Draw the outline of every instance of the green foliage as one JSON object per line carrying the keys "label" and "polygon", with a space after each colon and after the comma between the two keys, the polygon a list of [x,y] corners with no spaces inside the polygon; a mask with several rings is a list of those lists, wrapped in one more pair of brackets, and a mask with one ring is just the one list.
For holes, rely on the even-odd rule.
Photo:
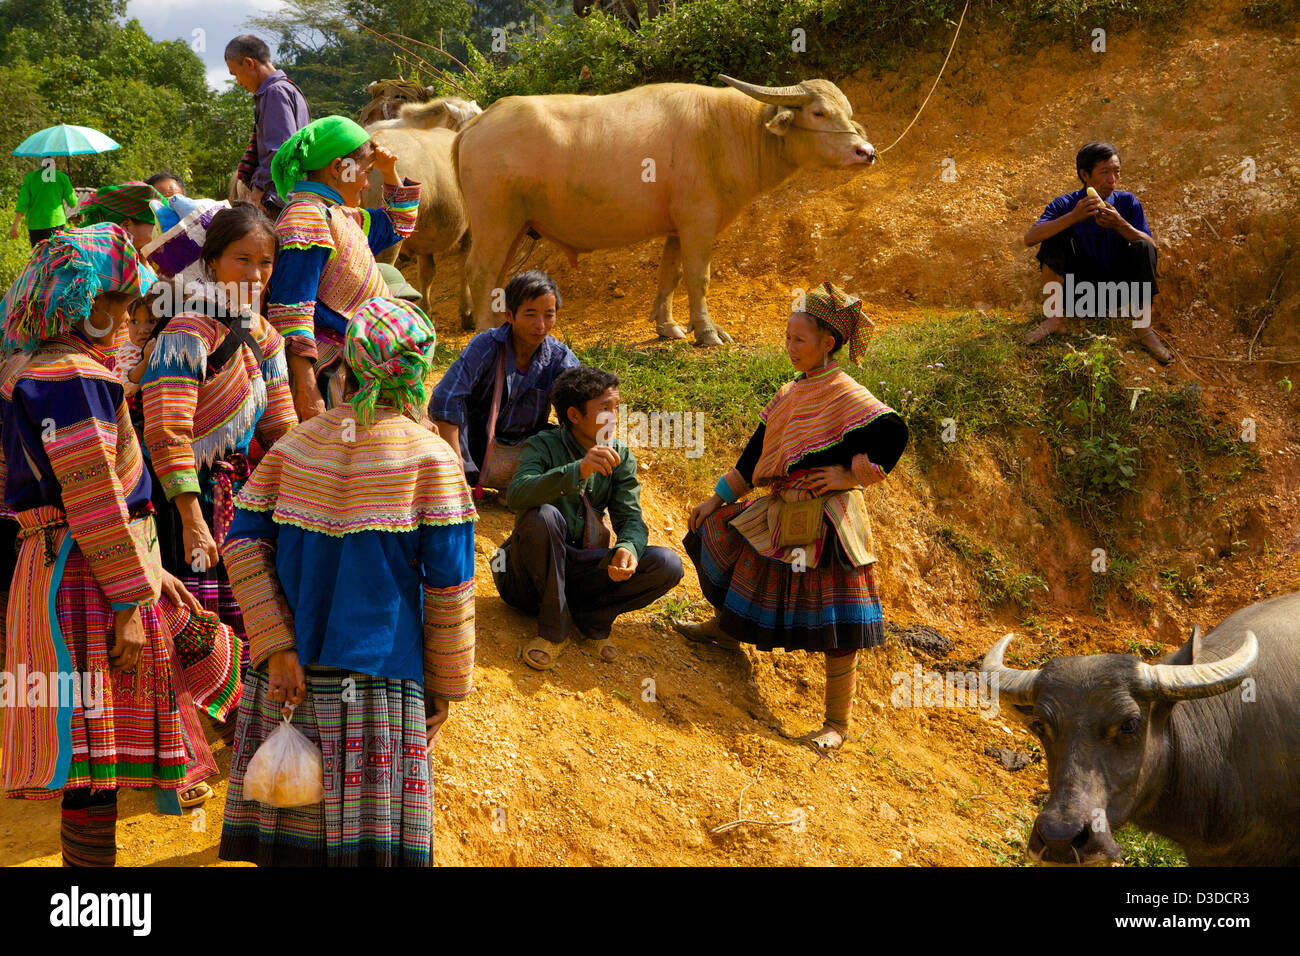
{"label": "green foliage", "polygon": [[1011,604],[1023,610],[1030,606],[1034,592],[1048,590],[1042,576],[1014,568],[1000,552],[975,540],[970,534],[949,523],[942,523],[936,531],[935,537],[949,546],[963,559],[974,578],[981,606],[986,610],[1004,604]]}
{"label": "green foliage", "polygon": [[759,421],[758,414],[779,388],[795,376],[786,355],[771,350],[751,348],[700,350],[686,343],[642,349],[618,345],[597,344],[584,346],[568,343],[583,364],[602,368],[620,376],[620,396],[629,409],[648,412],[703,411],[706,441],[705,455],[734,461]]}
{"label": "green foliage", "polygon": [[1192,382],[1176,387],[1127,388],[1120,382],[1123,356],[1108,337],[1095,337],[1083,350],[1070,345],[1047,369],[1047,418],[1058,452],[1058,469],[1068,488],[1067,503],[1103,533],[1114,524],[1118,507],[1138,486],[1142,469],[1151,464],[1150,458],[1173,452],[1190,500],[1213,498],[1205,464],[1223,458],[1236,461],[1236,469],[1224,478],[1237,481],[1243,471],[1259,469],[1259,456],[1251,444],[1239,441],[1233,429],[1212,423],[1204,413],[1199,386]]}
{"label": "green foliage", "polygon": [[1156,834],[1143,831],[1134,824],[1127,824],[1116,831],[1114,835],[1123,852],[1127,866],[1160,867],[1186,866],[1187,862],[1183,851],[1174,843]]}
{"label": "green foliage", "polygon": [[253,29],[277,51],[276,66],[285,69],[307,98],[313,117],[335,114],[354,116],[369,102],[368,84],[379,79],[414,75],[415,58],[425,59],[439,69],[453,69],[453,64],[425,46],[397,39],[406,53],[361,27],[383,34],[398,34],[426,44],[438,44],[440,31],[450,53],[464,59],[463,37],[470,23],[471,7],[467,0],[289,0],[285,4],[250,21]]}
{"label": "green foliage", "polygon": [[[1011,323],[997,314],[987,317],[971,312],[954,317],[932,318],[897,326],[874,337],[861,370],[844,362],[843,368],[904,417],[913,436],[909,449],[925,464],[960,446],[962,440],[978,435],[1003,435],[1009,425],[1037,425],[1041,414],[1041,391],[1033,371],[1025,366],[1024,353],[1009,331]],[[952,419],[957,442],[941,441],[945,419]]]}
{"label": "green foliage", "polygon": [[[58,160],[59,167],[69,171],[76,186],[95,186],[144,178],[160,168],[170,168],[185,178],[190,194],[225,196],[228,178],[245,149],[252,122],[252,98],[239,90],[218,95],[207,88],[203,63],[184,41],[154,42],[135,21],[117,22],[125,12],[125,0],[9,0],[0,3],[0,86],[12,108],[0,115],[0,148],[8,152],[35,131],[63,122],[96,128],[120,143],[122,148],[109,153]],[[0,164],[0,192],[12,198],[22,178],[37,160],[21,159]]]}
{"label": "green foliage", "polygon": [[[476,15],[467,62],[475,76],[456,79],[483,105],[503,96],[568,92],[609,93],[646,83],[676,81],[715,85],[718,72],[758,83],[781,85],[811,76],[841,77],[869,65],[891,68],[918,49],[940,50],[948,41],[963,6],[962,0],[925,0],[909,3],[878,0],[683,0],[632,32],[620,18],[598,11],[583,19],[551,15],[559,5],[537,4],[542,26],[524,25],[519,0],[498,0],[490,6],[503,8],[494,18]],[[1172,22],[1186,5],[1184,0],[1063,0],[1009,0],[984,9],[976,3],[967,19],[996,18],[1016,37],[1043,42],[1071,37],[1088,38],[1091,27]],[[489,24],[505,29],[505,51],[493,51]]]}
{"label": "green foliage", "polygon": [[9,224],[14,220],[14,202],[8,199],[0,204],[0,294],[9,287],[24,267],[30,255],[30,246],[25,229],[19,228],[19,238],[14,240],[9,239]]}

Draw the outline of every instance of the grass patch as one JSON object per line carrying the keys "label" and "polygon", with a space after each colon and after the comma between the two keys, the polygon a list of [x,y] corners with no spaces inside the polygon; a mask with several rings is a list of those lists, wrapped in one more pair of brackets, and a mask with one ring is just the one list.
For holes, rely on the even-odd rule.
{"label": "grass patch", "polygon": [[1175,867],[1187,865],[1185,854],[1177,845],[1166,839],[1153,833],[1147,833],[1131,823],[1125,825],[1115,832],[1114,836],[1123,850],[1125,862],[1128,866],[1143,867]]}
{"label": "grass patch", "polygon": [[970,535],[945,521],[935,530],[935,537],[946,544],[962,557],[973,576],[981,606],[987,611],[997,606],[1010,603],[1023,610],[1029,607],[1034,591],[1047,591],[1046,582],[1038,575],[1013,568],[1003,555],[994,549],[975,540]]}

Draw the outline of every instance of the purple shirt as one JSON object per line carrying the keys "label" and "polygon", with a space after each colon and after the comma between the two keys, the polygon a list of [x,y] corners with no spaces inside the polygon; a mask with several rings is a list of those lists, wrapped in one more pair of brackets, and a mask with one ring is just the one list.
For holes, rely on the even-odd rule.
{"label": "purple shirt", "polygon": [[255,95],[255,134],[258,165],[252,176],[251,188],[262,190],[269,197],[277,196],[270,170],[271,161],[279,147],[298,130],[310,123],[310,117],[307,104],[303,95],[282,70],[274,70],[260,85]]}
{"label": "purple shirt", "polygon": [[[1094,261],[1104,271],[1108,269],[1112,261],[1127,242],[1117,231],[1098,225],[1091,216],[1070,226],[1067,231],[1075,241],[1079,253]],[[1105,200],[1134,228],[1148,235],[1152,235],[1140,203],[1134,194],[1116,189]],[[1086,187],[1073,192],[1058,196],[1047,205],[1038,223],[1049,222],[1069,213],[1086,195]]]}

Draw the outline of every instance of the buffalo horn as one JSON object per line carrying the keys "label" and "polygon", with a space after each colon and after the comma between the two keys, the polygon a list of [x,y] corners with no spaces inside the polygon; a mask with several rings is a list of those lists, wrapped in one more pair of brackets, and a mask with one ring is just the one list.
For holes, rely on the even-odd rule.
{"label": "buffalo horn", "polygon": [[815,95],[802,85],[783,87],[771,87],[752,84],[719,74],[719,79],[726,84],[759,101],[777,106],[800,106],[811,101]]}
{"label": "buffalo horn", "polygon": [[1258,643],[1253,631],[1247,631],[1241,646],[1230,656],[1218,661],[1184,664],[1138,664],[1139,691],[1152,699],[1181,700],[1208,697],[1222,693],[1238,685],[1249,673],[1256,661],[1258,653]]}
{"label": "buffalo horn", "polygon": [[981,670],[997,680],[996,688],[1000,699],[1016,704],[1032,705],[1035,695],[1034,686],[1040,672],[1038,669],[1023,670],[1007,667],[1003,662],[1006,650],[1013,638],[1014,634],[1008,634],[995,643],[985,656]]}

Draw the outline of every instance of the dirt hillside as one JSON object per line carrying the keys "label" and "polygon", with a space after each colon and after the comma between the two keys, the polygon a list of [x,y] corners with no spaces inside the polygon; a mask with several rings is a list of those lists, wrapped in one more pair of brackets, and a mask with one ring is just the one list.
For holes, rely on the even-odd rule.
{"label": "dirt hillside", "polygon": [[[941,515],[978,516],[998,545],[1031,556],[1052,588],[1042,620],[1068,652],[1125,651],[1130,640],[1174,646],[1196,621],[1207,627],[1248,601],[1300,587],[1296,398],[1276,386],[1288,366],[1230,361],[1246,356],[1300,360],[1299,161],[1300,43],[1295,32],[1248,30],[1229,3],[1166,37],[1111,34],[1105,55],[1080,44],[1012,54],[999,36],[969,27],[921,122],[874,169],[854,177],[831,172],[802,175],[752,205],[715,244],[710,309],[742,344],[779,347],[791,290],[830,279],[864,296],[874,319],[884,326],[961,308],[1037,312],[1036,271],[1020,237],[1052,197],[1073,188],[1073,152],[1087,139],[1110,139],[1121,148],[1124,187],[1139,194],[1160,245],[1163,284],[1155,322],[1183,358],[1158,374],[1139,351],[1128,353],[1124,373],[1134,383],[1158,375],[1201,383],[1208,405],[1226,420],[1250,414],[1258,421],[1263,471],[1215,516],[1170,516],[1160,543],[1176,560],[1215,567],[1194,605],[1163,593],[1149,611],[1095,617],[1075,577],[1091,542],[1023,502],[1051,484],[1044,440],[1027,429],[1014,432],[1024,459],[1012,475],[982,448],[971,448],[956,466],[924,477],[908,459],[870,496],[886,619],[899,626],[929,624],[957,641],[949,662],[971,662],[1015,624],[981,612],[970,578],[932,533]],[[863,657],[851,741],[839,755],[823,759],[785,739],[819,725],[823,687],[821,659],[800,654],[729,653],[690,647],[666,627],[662,608],[622,618],[615,632],[623,653],[612,665],[575,646],[545,675],[523,666],[519,648],[533,626],[496,596],[486,562],[512,526],[508,512],[489,502],[479,524],[477,694],[455,708],[434,759],[440,864],[846,864],[988,865],[1018,860],[1045,776],[1041,763],[1012,774],[983,752],[986,745],[1029,749],[1031,737],[1007,715],[890,707],[891,675],[930,665],[894,643]],[[584,256],[577,270],[542,246],[532,261],[555,274],[565,294],[563,328],[574,342],[648,343],[660,242]],[[123,797],[119,862],[124,865],[214,865],[225,784],[217,781],[218,797],[200,818],[158,818],[145,795]],[[887,145],[910,120],[941,62],[942,52],[914,57],[900,73],[860,74],[841,83],[877,148]],[[58,807],[0,802],[0,864],[57,864]],[[679,548],[686,513],[708,490],[662,479],[651,452],[643,481],[651,543]],[[447,339],[456,343],[454,282],[446,269],[433,308]],[[701,600],[690,562],[674,609]],[[712,830],[737,819],[742,791],[746,823],[718,834]],[[1248,545],[1221,558],[1223,540],[1244,537]],[[1020,634],[1027,654],[1042,647],[1042,635]],[[1273,315],[1249,347],[1267,299]]]}

